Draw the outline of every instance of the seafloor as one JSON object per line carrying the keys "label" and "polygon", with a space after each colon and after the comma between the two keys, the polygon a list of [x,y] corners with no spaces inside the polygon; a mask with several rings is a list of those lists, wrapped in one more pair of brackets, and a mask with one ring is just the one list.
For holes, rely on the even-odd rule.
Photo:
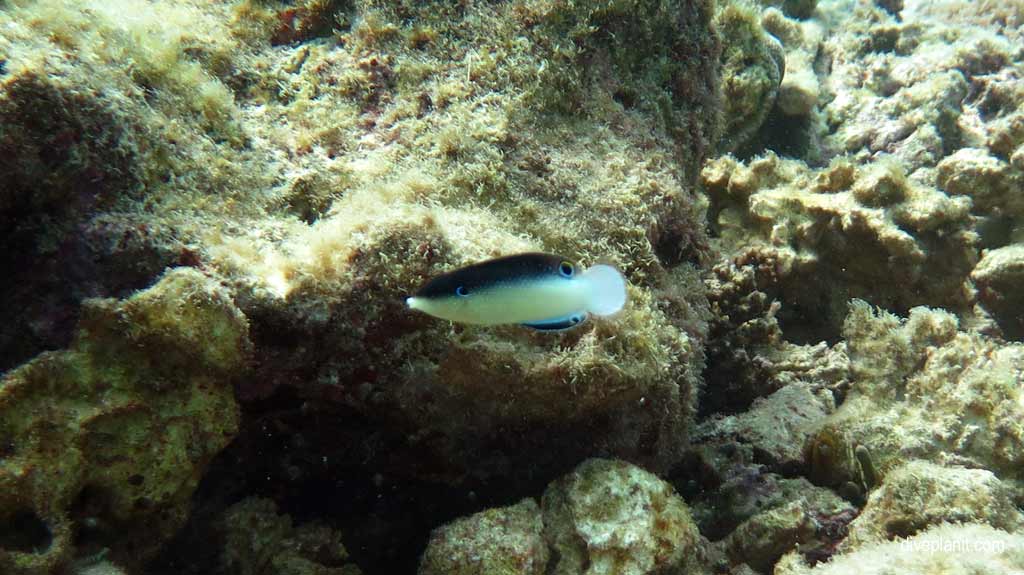
{"label": "seafloor", "polygon": [[[0,575],[712,575],[1022,575],[1024,564],[1024,0],[0,0]],[[629,303],[620,314],[559,333],[453,324],[406,309],[403,298],[435,274],[492,257],[526,251],[556,252],[581,264],[612,263],[629,277]]]}

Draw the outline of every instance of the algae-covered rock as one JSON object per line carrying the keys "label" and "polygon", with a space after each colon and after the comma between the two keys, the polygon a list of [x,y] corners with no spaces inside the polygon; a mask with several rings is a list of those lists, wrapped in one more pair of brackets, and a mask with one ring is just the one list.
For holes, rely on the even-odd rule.
{"label": "algae-covered rock", "polygon": [[340,533],[324,525],[312,523],[294,526],[290,516],[278,513],[277,506],[270,500],[252,497],[230,507],[221,520],[225,540],[221,556],[221,567],[224,573],[239,575],[257,575],[268,573],[283,575],[359,575],[363,572],[349,561],[348,553],[341,541]]}
{"label": "algae-covered rock", "polygon": [[771,572],[773,566],[783,554],[812,539],[816,530],[814,518],[806,512],[804,502],[794,501],[785,505],[759,513],[742,523],[721,542],[721,547],[734,564],[746,564],[762,573]]}
{"label": "algae-covered rock", "polygon": [[922,461],[912,461],[891,471],[879,488],[872,492],[862,512],[850,525],[849,536],[843,543],[843,548],[860,548],[868,543],[910,537],[932,526],[944,523],[984,523],[1009,532],[1019,531],[1024,525],[1024,514],[1015,505],[1015,490],[1009,485],[1003,483],[987,470],[946,467]]}
{"label": "algae-covered rock", "polygon": [[541,575],[546,573],[549,557],[549,546],[542,536],[544,526],[540,509],[534,500],[529,498],[512,506],[486,510],[435,529],[421,561],[418,573],[424,575]]}
{"label": "algae-covered rock", "polygon": [[217,282],[192,269],[170,270],[158,284],[123,301],[91,300],[84,309],[75,340],[67,350],[46,353],[4,376],[0,389],[0,570],[14,574],[47,574],[74,557],[108,549],[114,558],[134,563],[155,551],[182,525],[189,513],[190,499],[206,466],[236,433],[239,417],[230,382],[245,370],[249,352],[248,323]]}
{"label": "algae-covered rock", "polygon": [[807,18],[811,16],[818,4],[818,0],[758,0],[761,5],[779,8],[789,16],[800,18]]}
{"label": "algae-covered rock", "polygon": [[[703,335],[704,297],[696,266],[707,250],[694,191],[698,165],[717,131],[717,41],[707,2],[494,3],[459,9],[429,5],[357,6],[358,17],[339,48],[312,47],[288,81],[317,87],[269,100],[268,109],[309,146],[318,185],[331,188],[330,197],[301,202],[289,191],[290,204],[325,206],[316,217],[296,216],[265,233],[211,235],[203,249],[213,267],[238,289],[241,305],[253,322],[258,353],[275,359],[261,364],[259,377],[239,390],[246,401],[264,398],[287,385],[303,396],[352,407],[374,421],[389,422],[424,465],[407,466],[416,475],[429,468],[429,479],[456,482],[523,475],[547,481],[590,455],[618,456],[664,469],[680,456],[693,416]],[[517,326],[486,328],[450,324],[407,309],[403,300],[431,276],[490,257],[532,250],[558,252],[586,267],[602,259],[620,266],[630,279],[630,305],[617,317],[562,334],[538,334]]]}
{"label": "algae-covered rock", "polygon": [[[260,375],[238,388],[242,400],[264,399],[286,384],[299,395],[350,406],[374,421],[388,421],[428,461],[432,479],[455,481],[505,475],[518,458],[531,458],[550,478],[592,454],[618,455],[665,468],[680,454],[694,409],[703,334],[703,298],[697,266],[708,250],[695,189],[699,167],[719,135],[719,39],[708,0],[546,3],[519,0],[463,6],[440,2],[305,2],[289,6],[266,3],[153,2],[146,3],[21,1],[0,17],[10,87],[22,83],[54,96],[46,101],[5,92],[12,122],[6,143],[15,155],[34,158],[50,144],[49,129],[75,132],[38,201],[62,206],[63,182],[91,173],[108,153],[119,161],[96,173],[106,182],[122,170],[121,188],[103,188],[105,201],[64,219],[91,232],[89,246],[114,263],[87,275],[113,281],[137,263],[142,282],[172,262],[204,269],[237,289],[239,305],[252,321]],[[428,277],[482,259],[528,249],[559,252],[585,266],[604,259],[621,267],[633,284],[630,309],[619,318],[564,335],[533,334],[519,328],[457,328],[407,311],[403,299]],[[18,313],[20,322],[76,312],[77,291],[45,311]],[[11,165],[19,198],[47,167]],[[27,122],[33,101],[51,113],[38,130],[13,130]],[[54,265],[94,261],[86,249]],[[89,146],[74,139],[94,129],[103,137]],[[561,448],[539,450],[553,436]],[[98,296],[114,289],[99,281]]]}
{"label": "algae-covered rock", "polygon": [[[828,489],[813,485],[803,477],[786,478],[753,465],[737,463],[723,470],[720,484],[702,491],[690,506],[702,533],[714,540],[728,539],[734,562],[748,562],[763,565],[777,559],[781,552],[772,557],[770,552],[752,551],[758,543],[733,534],[739,526],[766,512],[786,508],[790,510],[753,520],[744,530],[762,529],[764,539],[776,542],[767,545],[789,545],[798,539],[808,554],[814,546],[823,547],[846,535],[832,532],[838,525],[848,523],[856,514],[853,506]],[[781,517],[798,516],[801,527],[799,539],[775,531],[770,525],[785,525],[777,520]],[[802,516],[793,510],[793,506],[800,507]]]}
{"label": "algae-covered rock", "polygon": [[854,552],[838,556],[829,562],[811,568],[795,553],[786,556],[775,569],[775,575],[881,575],[895,572],[908,575],[932,575],[938,573],[968,573],[980,575],[1006,575],[1024,569],[1024,538],[1019,534],[1011,534],[987,525],[967,524],[936,526],[914,537],[867,546]]}
{"label": "algae-covered rock", "polygon": [[694,440],[704,444],[731,441],[749,445],[756,451],[759,462],[779,469],[792,470],[803,465],[802,446],[806,438],[817,431],[826,416],[835,409],[833,396],[827,390],[817,394],[806,384],[798,382],[785,387],[766,398],[756,400],[750,409],[740,414],[711,419],[701,423],[695,433]]}
{"label": "algae-covered rock", "polygon": [[[21,157],[4,176],[18,184],[3,193],[31,199],[26,181],[43,183],[32,213],[58,220],[59,240],[82,250],[59,251],[52,267],[72,269],[99,254],[112,262],[85,275],[99,283],[91,296],[138,286],[121,281],[136,264],[142,285],[171,263],[191,266],[227,285],[252,326],[256,375],[238,382],[238,398],[272,422],[302,401],[305,444],[294,448],[295,460],[311,468],[337,441],[313,422],[340,409],[352,414],[352,443],[374,445],[342,462],[366,469],[401,459],[392,472],[420,481],[517,485],[526,477],[543,484],[594,454],[616,455],[666,470],[683,452],[695,410],[707,313],[699,271],[708,249],[696,186],[700,166],[720,134],[720,40],[709,0],[540,2],[266,2],[27,0],[9,4],[0,16],[4,87],[0,109],[10,121],[2,149]],[[454,325],[408,311],[404,298],[431,276],[487,258],[527,250],[558,252],[586,267],[601,260],[617,265],[630,278],[630,306],[619,316],[563,334],[540,334],[515,326],[488,328]],[[24,324],[52,318],[56,308],[73,317],[81,294],[76,291],[39,313],[13,311]],[[99,193],[104,201],[61,211],[68,182]],[[61,284],[48,273],[46,281],[11,280],[31,287]],[[173,352],[162,361],[193,366]],[[31,345],[11,365],[46,346]],[[36,226],[26,242],[43,242]],[[102,178],[94,187],[72,179]],[[288,477],[310,477],[306,467]]]}
{"label": "algae-covered rock", "polygon": [[949,194],[967,196],[972,199],[972,209],[980,214],[996,215],[1006,217],[1024,215],[1024,201],[1019,192],[1024,182],[1023,176],[1008,163],[992,155],[985,149],[964,148],[945,158],[936,167],[938,185]]}
{"label": "algae-covered rock", "polygon": [[957,319],[947,312],[916,307],[906,320],[872,308],[861,301],[852,305],[844,331],[851,363],[851,386],[845,401],[807,442],[807,455],[814,481],[837,486],[849,481],[870,489],[868,474],[882,481],[890,470],[912,459],[986,469],[1003,481],[1021,481],[1024,459],[1024,410],[1019,376],[1024,366],[1024,345],[1003,343],[975,332],[959,332]]}
{"label": "algae-covered rock", "polygon": [[718,572],[725,568],[718,553],[709,547],[691,518],[687,506],[670,485],[649,472],[623,461],[591,459],[579,465],[574,471],[550,484],[544,493],[540,509],[530,497],[512,506],[487,510],[452,522],[434,530],[418,571],[422,574],[524,574],[587,575],[696,574]]}
{"label": "algae-covered rock", "polygon": [[1024,245],[1014,244],[985,252],[970,276],[978,289],[979,300],[994,316],[999,326],[1007,338],[1018,340],[1024,339],[1024,290],[1019,289],[1024,283]]}
{"label": "algae-covered rock", "polygon": [[716,24],[723,36],[722,69],[722,93],[724,104],[725,127],[720,148],[727,152],[734,151],[752,139],[775,104],[780,85],[786,72],[784,50],[778,39],[765,32],[760,20],[760,10],[753,4],[744,0],[722,3],[716,15]]}
{"label": "algae-covered rock", "polygon": [[125,571],[116,565],[106,560],[89,560],[75,564],[71,568],[72,575],[126,575]]}
{"label": "algae-covered rock", "polygon": [[548,486],[542,501],[545,536],[551,546],[555,564],[546,572],[556,575],[608,574],[629,575],[664,573],[709,573],[706,545],[691,517],[687,506],[668,483],[641,469],[621,461],[593,459],[583,463],[573,472]]}
{"label": "algae-covered rock", "polygon": [[[195,265],[195,252],[187,247],[188,241],[226,213],[249,212],[236,198],[271,184],[271,161],[244,143],[232,94],[216,73],[241,63],[224,64],[246,44],[224,29],[231,11],[227,4],[203,2],[131,2],[38,0],[6,3],[0,15],[0,267],[8,271],[0,280],[0,297],[6,303],[0,311],[0,370],[8,370],[41,351],[66,347],[73,334],[81,301],[90,297],[122,297],[151,283],[167,265]],[[163,218],[168,212],[177,213],[172,222]]]}

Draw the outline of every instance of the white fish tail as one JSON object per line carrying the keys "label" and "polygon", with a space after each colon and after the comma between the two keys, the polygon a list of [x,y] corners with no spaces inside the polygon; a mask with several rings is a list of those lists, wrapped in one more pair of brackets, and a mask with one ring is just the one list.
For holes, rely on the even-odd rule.
{"label": "white fish tail", "polygon": [[626,280],[619,270],[609,265],[600,264],[591,267],[581,274],[580,279],[588,285],[587,311],[598,316],[608,316],[620,311],[624,306],[627,300]]}

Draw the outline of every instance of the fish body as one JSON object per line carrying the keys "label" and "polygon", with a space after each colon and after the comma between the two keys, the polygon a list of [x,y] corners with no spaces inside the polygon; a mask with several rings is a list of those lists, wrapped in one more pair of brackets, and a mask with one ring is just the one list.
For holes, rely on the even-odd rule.
{"label": "fish body", "polygon": [[484,261],[443,274],[426,282],[407,302],[409,307],[439,318],[464,323],[483,325],[520,324],[546,331],[567,329],[583,323],[590,315],[607,316],[619,311],[626,303],[626,280],[618,270],[609,265],[596,265],[580,273],[572,262],[558,255],[542,253],[525,253]]}

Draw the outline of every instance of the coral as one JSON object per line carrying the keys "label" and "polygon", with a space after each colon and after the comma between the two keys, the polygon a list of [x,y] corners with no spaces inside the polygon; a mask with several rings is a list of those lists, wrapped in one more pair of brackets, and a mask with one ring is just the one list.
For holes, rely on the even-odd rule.
{"label": "coral", "polygon": [[460,519],[434,530],[427,548],[422,558],[418,574],[423,575],[539,575],[545,573],[549,558],[549,549],[542,536],[543,525],[541,511],[536,502],[528,498],[517,504],[501,508],[491,509]]}
{"label": "coral", "polygon": [[783,304],[775,315],[790,341],[835,340],[850,297],[863,298],[888,309],[905,311],[916,305],[928,304],[965,312],[971,307],[962,287],[976,260],[976,240],[966,198],[950,197],[933,188],[911,181],[897,163],[880,161],[860,168],[840,159],[821,170],[810,169],[803,163],[770,154],[743,164],[728,156],[712,161],[703,171],[703,181],[712,198],[709,217],[715,222],[719,241],[738,265],[755,265],[757,289]]}
{"label": "coral", "polygon": [[545,537],[551,546],[555,564],[546,573],[557,575],[584,574],[603,574],[708,573],[712,560],[685,504],[668,484],[642,469],[619,461],[592,459],[583,463],[572,473],[551,484],[545,492],[542,502]]}
{"label": "coral", "polygon": [[1019,288],[1024,283],[1024,245],[1014,244],[985,252],[981,260],[971,273],[971,278],[978,290],[979,301],[993,314],[1003,333],[1006,337],[1017,340],[1024,339],[1024,316],[1020,312],[1024,307],[1024,295]]}
{"label": "coral", "polygon": [[1004,575],[1024,569],[1024,537],[983,525],[967,524],[963,525],[945,525],[934,527],[912,538],[866,546],[855,552],[838,556],[828,563],[809,568],[796,553],[786,556],[775,569],[775,575],[851,575],[855,574],[878,575],[895,572],[908,575],[923,575],[965,573],[981,575]]}
{"label": "coral", "polygon": [[88,300],[74,340],[67,350],[46,353],[5,375],[0,388],[0,499],[0,570],[14,574],[50,573],[74,557],[108,549],[115,560],[135,562],[151,554],[181,526],[189,514],[190,499],[206,466],[237,431],[238,413],[230,381],[245,370],[250,349],[247,322],[218,283],[191,269],[170,270],[158,284],[123,301]]}
{"label": "coral", "polygon": [[851,364],[851,385],[846,399],[806,444],[811,477],[817,482],[838,487],[845,482],[861,483],[862,471],[855,452],[860,445],[867,449],[876,478],[884,483],[890,470],[912,459],[986,469],[1004,481],[1022,481],[1021,464],[1024,459],[1024,409],[1018,377],[1024,365],[1024,346],[999,342],[976,332],[959,331],[956,319],[947,312],[915,307],[906,320],[872,308],[861,301],[852,305],[844,328]]}
{"label": "coral", "polygon": [[758,288],[758,277],[765,274],[752,264],[738,265],[733,262],[723,262],[714,266],[705,282],[712,314],[706,351],[708,368],[704,373],[705,383],[699,405],[702,414],[731,413],[747,409],[756,398],[769,395],[793,383],[804,382],[816,388],[826,387],[838,391],[845,387],[848,362],[844,353],[823,343],[811,346],[798,346],[784,340],[776,315],[780,309],[780,304]]}
{"label": "coral", "polygon": [[261,575],[267,573],[286,575],[358,575],[363,572],[349,561],[348,553],[342,543],[340,533],[326,526],[310,523],[294,526],[289,516],[278,513],[276,505],[270,500],[252,497],[230,507],[224,514],[221,520],[225,541],[221,556],[222,573],[241,575]]}
{"label": "coral", "polygon": [[945,523],[986,523],[996,528],[1014,533],[1024,527],[1024,513],[1017,509],[1015,502],[1015,490],[1000,481],[988,470],[945,467],[922,461],[911,461],[889,472],[883,484],[871,494],[863,510],[850,526],[848,538],[841,544],[844,549],[858,548],[873,542],[910,537],[934,525]]}

